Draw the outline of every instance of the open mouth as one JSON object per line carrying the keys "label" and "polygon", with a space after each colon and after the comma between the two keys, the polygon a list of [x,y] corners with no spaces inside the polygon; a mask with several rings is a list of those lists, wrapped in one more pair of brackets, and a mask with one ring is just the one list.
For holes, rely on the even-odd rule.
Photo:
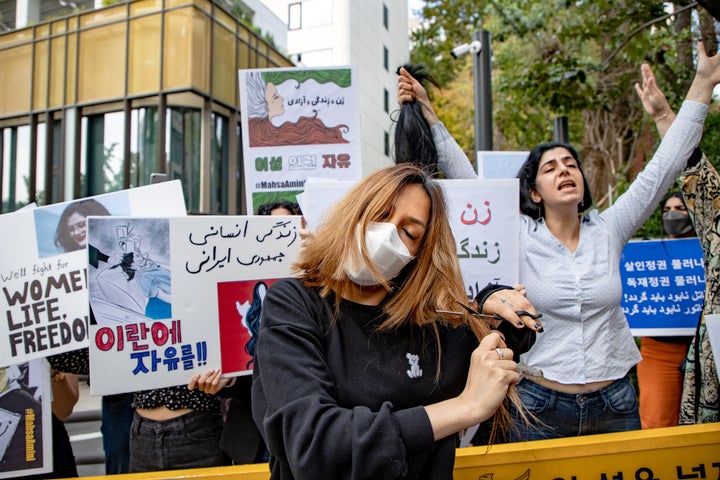
{"label": "open mouth", "polygon": [[575,182],[571,181],[564,181],[558,186],[558,190],[573,189],[576,187]]}

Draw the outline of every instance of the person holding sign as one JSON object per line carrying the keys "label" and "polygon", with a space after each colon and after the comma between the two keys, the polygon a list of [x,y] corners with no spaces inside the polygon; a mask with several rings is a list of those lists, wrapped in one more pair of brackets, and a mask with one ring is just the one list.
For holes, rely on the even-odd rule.
{"label": "person holding sign", "polygon": [[[262,317],[255,356],[252,392],[253,417],[268,446],[272,479],[315,478],[365,478],[452,479],[458,432],[495,415],[506,419],[505,399],[515,398],[512,387],[519,379],[512,351],[481,319],[461,313],[447,316],[439,311],[459,311],[467,302],[441,186],[420,168],[407,164],[377,171],[364,179],[334,206],[314,236],[308,237],[294,267],[296,278],[282,279],[270,286],[263,302]],[[504,305],[496,313],[504,315],[509,309]]]}
{"label": "person holding sign", "polygon": [[[657,336],[655,337],[643,337],[640,341],[640,351],[642,359],[637,366],[639,397],[639,409],[642,429],[674,426],[678,424],[680,401],[682,390],[682,375],[680,367],[686,355],[692,337],[684,336]],[[695,237],[695,232],[683,199],[682,192],[674,191],[667,194],[662,203],[662,223],[668,238],[688,238]]]}
{"label": "person holding sign", "polygon": [[[706,315],[720,313],[720,206],[717,200],[720,196],[720,175],[700,150],[696,148],[681,175],[682,190],[685,202],[684,206],[703,250],[706,282],[703,310],[696,331],[686,355],[683,372],[682,391],[680,401],[678,423],[682,425],[720,421],[720,408],[719,385],[717,368],[704,319]],[[647,79],[645,89],[636,88],[646,113],[654,119],[660,137],[664,138],[676,120],[676,115],[670,106],[665,96],[657,85],[652,71],[649,66],[644,66],[644,74]]]}
{"label": "person holding sign", "polygon": [[[720,82],[720,55],[708,56],[700,42],[696,74],[680,112],[652,159],[627,190],[613,205],[602,212],[591,208],[592,200],[577,154],[571,146],[559,143],[545,143],[534,148],[519,172],[521,200],[520,281],[527,287],[527,298],[544,315],[545,331],[530,350],[520,358],[526,373],[518,385],[518,394],[525,405],[543,424],[510,432],[510,440],[531,440],[640,429],[637,396],[626,374],[641,359],[620,304],[622,289],[618,260],[626,243],[644,222],[682,169],[699,141],[714,86]],[[475,173],[463,152],[439,122],[421,85],[401,72],[398,83],[398,99],[401,103],[418,99],[423,105],[426,118],[432,125],[441,168],[449,178],[475,178]],[[493,294],[485,304],[500,301],[516,303],[524,298],[518,291],[508,289]],[[651,88],[645,75],[641,89]]]}

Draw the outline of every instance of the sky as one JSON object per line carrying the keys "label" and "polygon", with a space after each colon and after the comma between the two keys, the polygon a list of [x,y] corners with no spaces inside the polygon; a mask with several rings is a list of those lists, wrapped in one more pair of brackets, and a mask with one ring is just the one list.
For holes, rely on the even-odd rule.
{"label": "sky", "polygon": [[422,0],[408,0],[408,15],[410,16],[414,16],[413,13],[414,9],[416,11],[421,9],[424,3]]}

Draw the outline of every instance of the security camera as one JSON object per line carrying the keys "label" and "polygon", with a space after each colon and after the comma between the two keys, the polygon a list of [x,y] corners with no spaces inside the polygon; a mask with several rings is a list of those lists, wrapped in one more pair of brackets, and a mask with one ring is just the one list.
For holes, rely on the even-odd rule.
{"label": "security camera", "polygon": [[457,59],[469,53],[476,54],[481,51],[481,45],[479,41],[474,41],[469,44],[463,44],[456,47],[451,50],[451,55],[456,59]]}

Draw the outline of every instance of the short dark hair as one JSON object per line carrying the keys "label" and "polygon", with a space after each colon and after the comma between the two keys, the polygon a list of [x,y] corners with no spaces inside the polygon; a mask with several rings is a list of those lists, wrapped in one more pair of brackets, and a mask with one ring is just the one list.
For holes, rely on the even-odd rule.
{"label": "short dark hair", "polygon": [[529,154],[528,157],[519,170],[517,176],[519,180],[520,198],[520,209],[522,213],[534,219],[539,219],[542,215],[542,204],[534,202],[530,195],[530,189],[537,190],[536,181],[540,159],[545,152],[557,148],[563,148],[567,149],[576,161],[583,179],[584,193],[583,200],[578,206],[578,212],[581,213],[588,209],[593,203],[589,185],[582,169],[579,157],[576,151],[571,145],[560,142],[546,142],[534,147]]}

